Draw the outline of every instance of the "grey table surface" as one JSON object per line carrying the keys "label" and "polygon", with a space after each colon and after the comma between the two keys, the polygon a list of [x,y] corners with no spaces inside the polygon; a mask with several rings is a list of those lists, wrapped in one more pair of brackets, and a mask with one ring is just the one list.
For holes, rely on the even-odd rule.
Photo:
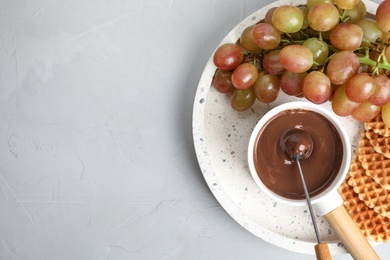
{"label": "grey table surface", "polygon": [[[192,136],[192,111],[195,91],[205,64],[216,47],[227,33],[244,18],[272,1],[248,0],[181,1],[163,0],[136,1],[132,0],[1,0],[0,8],[0,259],[198,259],[315,259],[313,255],[295,253],[265,242],[242,227],[228,215],[211,193],[201,173],[195,154]],[[382,259],[390,259],[390,245],[382,244],[375,248]],[[347,254],[333,259],[352,259]]]}

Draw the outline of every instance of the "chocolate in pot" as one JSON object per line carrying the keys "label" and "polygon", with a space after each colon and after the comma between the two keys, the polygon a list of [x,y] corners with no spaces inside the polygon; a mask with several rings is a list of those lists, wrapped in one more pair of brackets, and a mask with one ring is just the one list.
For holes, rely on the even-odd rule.
{"label": "chocolate in pot", "polygon": [[260,131],[257,137],[254,149],[254,162],[257,173],[264,185],[274,192],[284,197],[292,199],[305,199],[303,188],[298,169],[295,163],[283,150],[280,144],[280,139],[286,131],[296,128],[301,129],[309,133],[313,141],[313,151],[309,158],[301,161],[302,170],[305,174],[306,183],[310,196],[314,196],[329,187],[337,175],[340,168],[343,156],[343,150],[341,138],[336,129],[328,119],[316,112],[300,109],[290,109],[282,112],[269,120]]}

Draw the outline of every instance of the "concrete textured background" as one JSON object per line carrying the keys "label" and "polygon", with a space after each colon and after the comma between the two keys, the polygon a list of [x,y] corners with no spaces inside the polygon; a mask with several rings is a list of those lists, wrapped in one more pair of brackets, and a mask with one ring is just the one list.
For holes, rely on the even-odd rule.
{"label": "concrete textured background", "polygon": [[[265,242],[245,230],[229,216],[212,195],[203,178],[198,166],[193,146],[191,121],[193,100],[201,73],[210,55],[225,35],[244,18],[272,1],[248,0],[181,1],[165,0],[1,0],[0,8],[0,259],[249,259],[315,259],[311,256],[290,252]],[[376,249],[383,259],[390,258],[390,246],[381,244]],[[350,259],[350,256],[338,256],[334,259]]]}

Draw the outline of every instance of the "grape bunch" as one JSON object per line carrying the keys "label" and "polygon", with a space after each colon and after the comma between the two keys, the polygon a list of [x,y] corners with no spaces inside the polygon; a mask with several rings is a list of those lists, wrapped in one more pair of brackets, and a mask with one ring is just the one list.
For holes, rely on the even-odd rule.
{"label": "grape bunch", "polygon": [[306,4],[298,6],[284,5],[269,9],[263,20],[244,29],[236,42],[223,44],[216,49],[213,58],[216,69],[211,85],[219,92],[229,94],[231,107],[238,111],[246,111],[257,101],[264,103],[270,103],[276,100],[281,91],[288,95],[304,98],[316,104],[331,102],[333,112],[340,117],[351,116],[358,121],[362,122],[370,120],[382,112],[382,117],[386,125],[390,125],[390,0],[385,0],[379,4],[375,15],[367,13],[363,0],[307,0]]}

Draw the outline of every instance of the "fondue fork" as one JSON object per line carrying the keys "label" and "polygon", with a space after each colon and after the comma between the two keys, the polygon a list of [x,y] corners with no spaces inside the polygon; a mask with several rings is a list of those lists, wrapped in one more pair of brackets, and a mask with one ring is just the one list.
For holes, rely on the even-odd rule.
{"label": "fondue fork", "polygon": [[317,245],[315,246],[315,250],[316,256],[318,260],[327,260],[332,259],[328,246],[326,243],[321,243],[320,237],[317,225],[313,211],[309,194],[307,189],[306,184],[301,166],[299,157],[300,157],[304,156],[301,153],[299,156],[295,156],[295,160],[297,163],[303,186],[310,214],[314,228],[317,241]]}
{"label": "fondue fork", "polygon": [[299,171],[305,195],[310,214],[314,228],[317,241],[317,245],[315,246],[315,250],[316,256],[318,260],[330,260],[332,259],[327,243],[321,243],[320,237],[317,225],[313,211],[310,198],[301,166],[300,161],[308,158],[311,154],[313,150],[313,141],[309,133],[301,129],[295,128],[285,132],[281,139],[281,143],[282,148],[286,154],[296,161]]}

